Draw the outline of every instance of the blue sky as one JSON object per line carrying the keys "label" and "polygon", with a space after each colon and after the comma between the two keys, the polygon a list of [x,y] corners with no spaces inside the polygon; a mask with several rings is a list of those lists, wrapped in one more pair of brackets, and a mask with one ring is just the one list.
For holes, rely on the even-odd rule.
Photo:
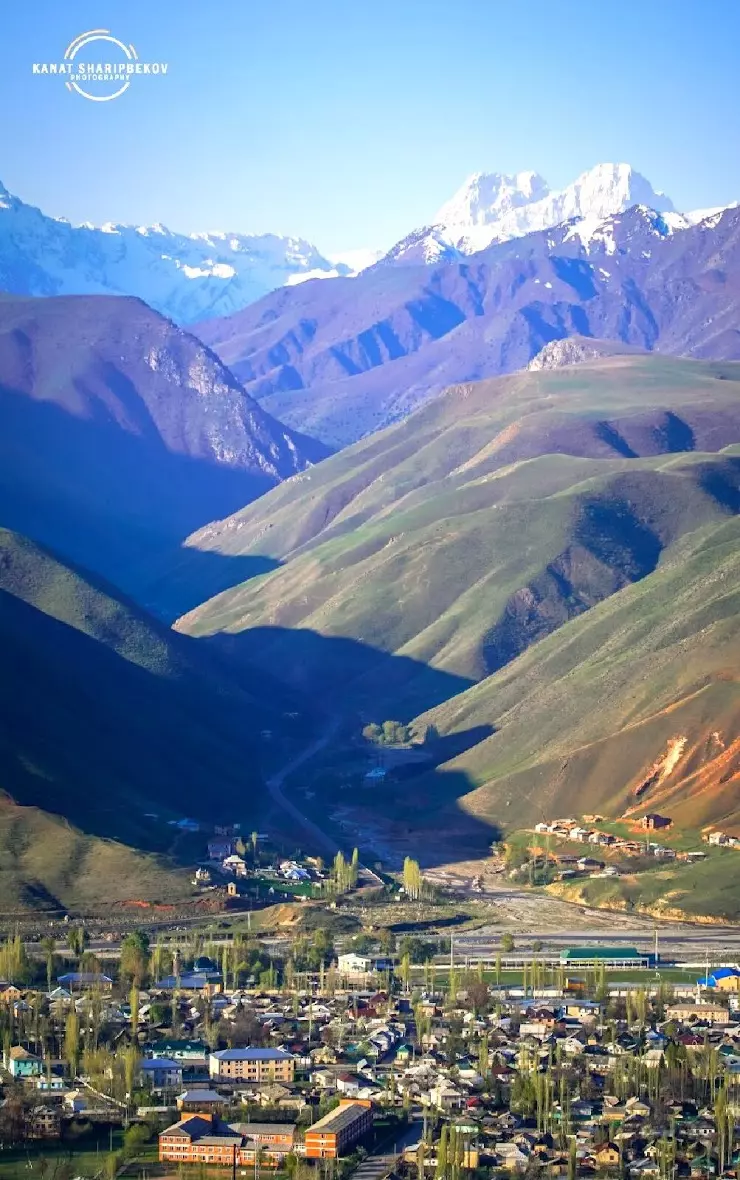
{"label": "blue sky", "polygon": [[[740,199],[738,69],[740,14],[734,0],[662,3],[657,0],[625,0],[618,6],[595,0],[199,0],[4,0],[0,49],[0,179],[13,192],[48,212],[78,221],[163,222],[174,229],[272,230],[306,236],[326,252],[360,246],[388,246],[414,226],[425,223],[471,171],[536,169],[556,188],[600,160],[628,160],[686,210]],[[32,62],[60,59],[70,39],[99,26],[135,45],[141,59],[169,61],[166,79],[136,78],[129,91],[113,103],[92,103],[66,91],[60,79],[32,77]]]}

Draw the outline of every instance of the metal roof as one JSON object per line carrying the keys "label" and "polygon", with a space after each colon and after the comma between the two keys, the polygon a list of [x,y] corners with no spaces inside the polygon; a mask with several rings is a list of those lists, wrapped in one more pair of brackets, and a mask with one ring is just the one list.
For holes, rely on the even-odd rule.
{"label": "metal roof", "polygon": [[310,1127],[306,1128],[306,1136],[316,1132],[323,1133],[337,1133],[355,1121],[359,1114],[367,1114],[369,1107],[353,1103],[344,1105],[331,1111]]}
{"label": "metal roof", "polygon": [[633,960],[644,960],[650,957],[647,953],[638,951],[635,947],[595,946],[588,947],[573,947],[563,950],[560,957],[562,962],[567,962],[584,960],[597,961],[605,959],[612,960],[626,959]]}
{"label": "metal roof", "polygon": [[292,1055],[281,1049],[258,1047],[245,1047],[217,1051],[211,1055],[220,1061],[277,1061],[292,1060]]}

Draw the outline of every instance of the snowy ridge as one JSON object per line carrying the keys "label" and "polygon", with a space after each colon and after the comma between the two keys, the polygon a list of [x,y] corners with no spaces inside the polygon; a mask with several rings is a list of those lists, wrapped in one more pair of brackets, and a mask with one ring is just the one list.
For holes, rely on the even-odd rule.
{"label": "snowy ridge", "polygon": [[449,243],[465,254],[476,252],[497,241],[504,241],[549,228],[573,219],[603,219],[637,204],[644,204],[659,211],[673,212],[673,204],[665,194],[655,191],[647,179],[627,164],[598,164],[563,190],[551,192],[543,178],[531,171],[510,176],[495,174],[474,174],[448,203],[440,209],[435,220],[435,227]]}
{"label": "snowy ridge", "polygon": [[54,218],[13,196],[0,183],[0,289],[24,295],[121,294],[138,296],[160,313],[180,324],[231,314],[294,279],[351,274],[346,264],[329,262],[312,244],[300,238],[270,234],[249,235],[216,231],[186,235],[174,232],[162,225],[134,226],[108,222],[98,227],[88,223],[73,225],[64,218]]}
{"label": "snowy ridge", "polygon": [[474,173],[439,210],[432,224],[414,231],[394,246],[383,262],[422,263],[434,264],[444,259],[462,258],[493,245],[559,226],[568,226],[567,238],[577,236],[587,248],[592,241],[607,253],[613,252],[612,218],[635,206],[653,212],[655,233],[668,234],[716,218],[729,206],[679,213],[666,193],[655,190],[647,179],[626,163],[596,165],[562,190],[550,191],[546,182],[538,173],[530,171],[514,174]]}

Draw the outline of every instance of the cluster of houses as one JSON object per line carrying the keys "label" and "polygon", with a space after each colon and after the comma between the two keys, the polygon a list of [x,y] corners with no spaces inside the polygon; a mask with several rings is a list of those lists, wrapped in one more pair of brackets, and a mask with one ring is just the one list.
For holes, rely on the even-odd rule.
{"label": "cluster of houses", "polygon": [[[623,838],[593,826],[583,826],[598,823],[601,816],[584,817],[584,822],[571,818],[543,821],[535,825],[534,832],[539,835],[553,836],[557,839],[599,847],[606,847],[626,857],[634,857],[648,855],[664,860],[675,860],[694,861],[704,859],[706,855],[702,850],[679,851],[646,838],[641,840]],[[566,865],[566,869],[584,871],[594,870],[604,871],[604,875],[618,875],[618,871],[612,866],[607,867],[589,857],[582,858],[562,856],[556,858],[558,865]],[[673,820],[656,813],[649,813],[641,818],[640,825],[647,832],[670,828]],[[709,840],[713,843],[723,843],[727,841]]]}
{"label": "cluster of houses", "polygon": [[[196,880],[206,883],[211,881],[213,868],[230,878],[247,878],[251,873],[245,854],[245,846],[239,838],[222,835],[209,841],[207,847],[208,860],[211,867],[201,866],[196,873]],[[315,866],[309,868],[293,859],[286,859],[277,864],[270,864],[258,867],[260,875],[290,882],[306,882],[316,879],[321,879],[322,875]]]}
{"label": "cluster of houses", "polygon": [[[485,1005],[471,1003],[464,987],[455,997],[427,992],[414,997],[367,989],[341,989],[331,996],[286,997],[274,992],[243,997],[271,1039],[286,1037],[280,1045],[211,1051],[198,1058],[191,1054],[176,1082],[186,1087],[176,1099],[179,1118],[161,1132],[160,1157],[164,1162],[249,1165],[258,1157],[262,1166],[280,1168],[288,1155],[313,1159],[342,1157],[368,1138],[375,1113],[393,1108],[417,1113],[426,1146],[413,1143],[403,1154],[417,1174],[437,1174],[442,1127],[464,1139],[463,1167],[512,1172],[570,1174],[575,1156],[576,1175],[596,1175],[610,1169],[626,1177],[666,1176],[663,1148],[670,1124],[673,1176],[733,1175],[731,1151],[721,1168],[717,1156],[720,1133],[704,1072],[710,1057],[719,1078],[740,1079],[740,1016],[737,1009],[740,970],[722,967],[699,981],[705,990],[660,1006],[649,1003],[643,1018],[575,994],[554,995],[547,1001],[493,992]],[[282,1121],[235,1118],[236,1104],[248,1101],[284,1112]],[[522,1080],[542,1078],[547,1098],[527,1097]],[[305,1117],[318,1096],[323,1107],[334,1104],[321,1118]],[[159,1048],[148,1046],[153,1070]],[[179,1046],[168,1044],[167,1052],[178,1055]],[[165,1088],[173,1079],[160,1077]]]}
{"label": "cluster of houses", "polygon": [[703,835],[706,842],[714,846],[722,846],[736,848],[740,848],[740,837],[733,836],[719,830],[714,830]]}
{"label": "cluster of houses", "polygon": [[[466,975],[446,990],[407,991],[393,977],[390,959],[350,952],[339,956],[331,986],[320,993],[316,982],[303,988],[226,988],[216,963],[205,957],[139,993],[138,1021],[137,1108],[126,1115],[160,1119],[159,1154],[162,1167],[201,1166],[283,1169],[287,1156],[332,1161],[369,1142],[376,1115],[415,1118],[420,1134],[403,1155],[417,1177],[439,1175],[442,1136],[452,1135],[461,1146],[461,1168],[587,1176],[610,1168],[624,1177],[668,1179],[664,1143],[671,1142],[671,1177],[732,1176],[740,1156],[715,1110],[718,1093],[726,1094],[732,1115],[740,1117],[740,970],[735,966],[707,969],[695,985],[676,985],[672,996],[618,983],[606,1000],[588,996],[588,979],[571,978],[529,996],[521,986],[488,986],[479,975]],[[116,1112],[82,1072],[72,1075],[62,1061],[42,1058],[31,1039],[6,1046],[2,1062],[8,1078],[23,1084],[30,1095],[26,1137],[57,1137],[66,1118]],[[22,1005],[32,1008],[39,994],[60,1029],[74,1007],[84,1029],[92,1004],[118,1040],[137,1020],[107,975],[70,971],[47,994],[0,986],[0,1001],[14,1007],[21,1028]],[[602,964],[643,968],[650,957],[632,948],[580,947],[562,952],[567,970]],[[177,1033],[160,1015],[177,1007]]]}

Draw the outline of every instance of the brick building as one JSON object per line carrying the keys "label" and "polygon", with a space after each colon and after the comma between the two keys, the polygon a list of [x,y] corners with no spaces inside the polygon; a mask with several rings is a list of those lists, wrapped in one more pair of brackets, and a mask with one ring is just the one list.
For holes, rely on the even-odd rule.
{"label": "brick building", "polygon": [[338,1158],[343,1155],[366,1134],[371,1130],[373,1123],[372,1105],[368,1099],[342,1099],[339,1106],[326,1115],[305,1132],[305,1153],[307,1158]]}
{"label": "brick building", "polygon": [[159,1135],[159,1161],[183,1164],[210,1164],[231,1167],[235,1164],[240,1167],[254,1164],[258,1152],[261,1166],[276,1169],[293,1149],[295,1137],[295,1126],[291,1124],[226,1124],[212,1112],[188,1114]]}

